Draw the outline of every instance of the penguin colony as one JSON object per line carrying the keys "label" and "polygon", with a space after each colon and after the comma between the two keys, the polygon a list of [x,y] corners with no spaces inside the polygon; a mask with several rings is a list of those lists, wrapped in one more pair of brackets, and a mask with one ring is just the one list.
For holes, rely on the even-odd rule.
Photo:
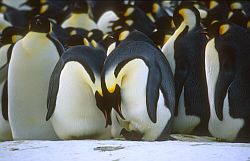
{"label": "penguin colony", "polygon": [[175,133],[190,134],[204,136],[213,136],[223,141],[238,142],[250,142],[250,42],[250,3],[246,1],[219,1],[215,0],[205,1],[163,1],[159,0],[149,1],[118,0],[114,1],[74,0],[69,1],[65,0],[56,1],[50,0],[2,0],[0,4],[0,29],[1,37],[0,60],[0,89],[1,93],[0,120],[0,140],[26,140],[33,139],[40,140],[101,139],[124,138],[128,140],[139,140],[150,141],[171,139],[170,134]]}

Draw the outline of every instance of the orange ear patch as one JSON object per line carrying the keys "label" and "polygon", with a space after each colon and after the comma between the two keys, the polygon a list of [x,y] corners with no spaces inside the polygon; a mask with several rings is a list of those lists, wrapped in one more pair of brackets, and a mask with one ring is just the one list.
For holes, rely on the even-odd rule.
{"label": "orange ear patch", "polygon": [[229,29],[231,27],[227,24],[223,24],[225,25],[221,25],[219,29],[219,34],[221,35],[225,34]]}

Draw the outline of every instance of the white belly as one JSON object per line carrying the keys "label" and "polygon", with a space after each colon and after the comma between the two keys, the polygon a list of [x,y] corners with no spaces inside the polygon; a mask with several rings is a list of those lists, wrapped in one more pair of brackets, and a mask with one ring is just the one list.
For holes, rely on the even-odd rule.
{"label": "white belly", "polygon": [[121,105],[122,113],[126,120],[125,122],[121,123],[122,126],[130,131],[132,130],[139,131],[143,134],[143,140],[147,140],[149,141],[156,140],[161,134],[171,117],[170,111],[165,105],[163,96],[161,92],[159,94],[159,98],[157,106],[157,122],[153,123],[150,119],[148,115],[146,103],[146,88],[148,68],[142,60],[135,60],[138,66],[132,70],[130,72],[123,80],[121,87],[121,94],[122,100]]}
{"label": "white belly", "polygon": [[[208,126],[210,132],[214,137],[227,140],[228,141],[232,141],[236,138],[238,133],[243,126],[244,125],[244,121],[245,120],[241,119],[232,118],[229,113],[229,107],[228,98],[228,94],[227,94],[224,101],[223,114],[223,119],[221,122],[217,117],[215,111],[215,109],[214,108],[212,113],[211,111],[211,115]],[[213,105],[212,109],[214,107]]]}
{"label": "white belly", "polygon": [[4,83],[6,82],[2,82],[0,85],[0,140],[12,140],[12,136],[10,127],[9,122],[4,119],[2,113],[2,98]]}
{"label": "white belly", "polygon": [[[45,119],[47,111],[47,97],[49,82],[50,77],[54,67],[59,58],[56,48],[54,47],[52,43],[44,40],[39,43],[40,39],[30,39],[29,43],[22,41],[25,39],[21,39],[14,47],[12,56],[9,67],[8,80],[9,81],[8,86],[9,93],[8,97],[9,101],[9,120],[11,127],[13,135],[14,140],[27,139],[55,139],[56,136],[50,121],[46,121]],[[44,48],[40,48],[42,44]]]}
{"label": "white belly", "polygon": [[51,121],[56,132],[58,136],[62,139],[72,139],[95,138],[108,138],[110,135],[110,129],[105,128],[105,118],[101,111],[97,108],[95,97],[91,88],[83,79],[84,75],[82,73],[83,67],[79,63],[75,62],[68,62],[65,66],[61,73],[60,77],[60,81],[55,110],[52,116]]}
{"label": "white belly", "polygon": [[178,108],[178,114],[175,118],[174,116],[173,132],[177,133],[181,133],[190,134],[193,130],[200,122],[200,118],[196,116],[188,115],[187,115],[185,111],[184,94],[184,88],[180,96]]}

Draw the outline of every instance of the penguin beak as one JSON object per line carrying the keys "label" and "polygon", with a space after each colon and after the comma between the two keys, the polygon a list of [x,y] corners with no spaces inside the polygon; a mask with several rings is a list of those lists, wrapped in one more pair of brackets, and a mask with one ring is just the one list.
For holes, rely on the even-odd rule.
{"label": "penguin beak", "polygon": [[106,127],[109,125],[111,125],[111,116],[110,118],[111,109],[109,113],[107,109],[109,108],[106,107],[103,95],[101,91],[96,91],[95,93],[96,103],[97,107],[101,110],[104,115],[106,122],[105,128]]}
{"label": "penguin beak", "polygon": [[104,103],[104,107],[105,111],[104,114],[106,118],[106,125],[110,125],[112,124],[111,119],[111,113],[113,107],[116,112],[117,112],[122,119],[124,119],[123,115],[121,113],[121,99],[120,88],[118,84],[114,83],[114,85],[107,88],[105,81],[104,75],[102,75],[101,83],[103,94]]}
{"label": "penguin beak", "polygon": [[108,90],[106,97],[107,95],[107,99],[109,103],[111,103],[110,105],[112,106],[122,119],[125,119],[122,114],[121,111],[121,101],[120,86],[117,84],[116,84],[110,88],[106,89]]}

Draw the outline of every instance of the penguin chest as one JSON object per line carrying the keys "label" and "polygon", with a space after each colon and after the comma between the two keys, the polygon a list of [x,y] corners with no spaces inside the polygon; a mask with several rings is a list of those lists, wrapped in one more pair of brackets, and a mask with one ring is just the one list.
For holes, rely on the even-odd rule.
{"label": "penguin chest", "polygon": [[[17,42],[13,49],[12,57],[9,66],[8,80],[9,82],[8,86],[9,94],[9,103],[10,111],[15,111],[13,112],[24,119],[29,112],[29,117],[34,117],[34,120],[42,120],[45,118],[40,114],[46,114],[46,104],[49,81],[53,69],[59,58],[59,56],[55,46],[46,38],[40,38],[36,39],[31,37],[30,39],[23,39]],[[37,117],[38,114],[41,117]],[[22,112],[25,110],[27,112]]]}
{"label": "penguin chest", "polygon": [[[120,124],[124,128],[126,128],[130,131],[135,130],[133,131],[138,131],[143,134],[143,140],[156,140],[163,130],[170,119],[171,115],[170,110],[166,107],[164,102],[164,98],[161,91],[159,89],[159,98],[157,104],[157,122],[155,123],[152,122],[149,117],[146,102],[146,93],[148,73],[148,68],[142,60],[137,60],[137,66],[128,72],[131,72],[125,75],[122,80],[121,87],[121,109],[122,113],[125,118],[125,121],[121,119]],[[155,83],[154,81],[149,83]]]}
{"label": "penguin chest", "polygon": [[56,100],[56,105],[54,113],[51,119],[54,128],[59,137],[64,139],[71,138],[81,138],[93,136],[97,137],[99,135],[105,131],[105,119],[101,111],[98,109],[93,91],[91,87],[85,80],[86,75],[83,74],[84,69],[79,63],[75,62],[68,62],[64,67],[62,71],[60,76],[59,87]]}
{"label": "penguin chest", "polygon": [[139,66],[132,70],[129,70],[127,74],[123,77],[121,84],[121,100],[122,112],[127,119],[131,120],[140,118],[143,119],[148,118],[147,114],[146,101],[146,89],[148,73],[148,68],[144,65]]}
{"label": "penguin chest", "polygon": [[97,27],[96,23],[92,20],[89,18],[88,14],[83,14],[84,13],[80,14],[72,14],[70,18],[64,21],[62,25],[63,28],[72,27],[79,28],[83,28],[87,30],[89,30],[96,29]]}

